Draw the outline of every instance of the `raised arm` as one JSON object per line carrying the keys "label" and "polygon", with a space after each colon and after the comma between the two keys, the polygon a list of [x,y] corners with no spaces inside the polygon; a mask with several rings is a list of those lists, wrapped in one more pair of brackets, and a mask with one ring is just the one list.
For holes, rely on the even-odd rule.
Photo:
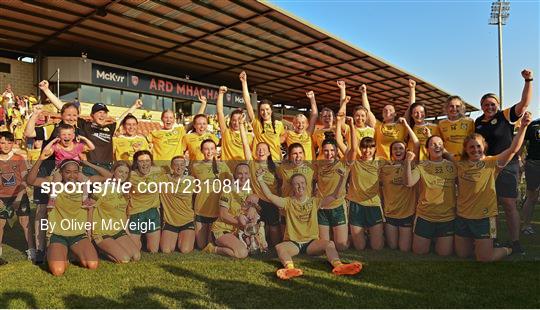
{"label": "raised arm", "polygon": [[82,164],[91,168],[98,172],[99,175],[94,175],[89,177],[90,182],[103,182],[108,179],[112,178],[113,176],[112,172],[107,169],[100,166],[94,164],[88,161],[84,157],[81,161]]}
{"label": "raised arm", "polygon": [[[359,147],[359,140],[357,135],[357,131],[354,129],[350,131],[351,137],[351,144],[348,148],[346,153],[346,158],[349,163],[352,163],[356,158],[358,153]],[[353,123],[353,118],[348,118],[349,122]]]}
{"label": "raised arm", "polygon": [[496,156],[498,164],[499,169],[504,168],[513,157],[517,153],[521,147],[523,143],[527,127],[531,123],[532,115],[529,111],[525,112],[521,121],[521,125],[519,129],[517,134],[513,138],[511,146]]}
{"label": "raised arm", "polygon": [[412,162],[415,160],[416,154],[410,151],[407,151],[404,166],[405,164],[404,175],[404,185],[407,187],[411,187],[415,185],[418,181],[420,176],[418,175],[420,174],[413,174],[412,171]]}
{"label": "raised arm", "polygon": [[50,91],[49,87],[49,83],[47,80],[43,80],[37,85],[40,89],[59,111],[60,110],[64,104],[59,98]]}
{"label": "raised arm", "polygon": [[309,121],[309,125],[307,129],[308,134],[311,136],[315,130],[316,124],[318,117],[318,110],[315,98],[315,95],[313,91],[309,91],[305,94],[310,101],[311,108],[311,112]]}
{"label": "raised arm", "polygon": [[272,193],[264,181],[263,177],[264,175],[264,170],[263,172],[261,168],[257,173],[257,180],[263,192],[270,201],[271,202],[279,208],[282,209],[286,206],[285,205],[286,199],[277,196]]}
{"label": "raised arm", "polygon": [[527,111],[529,105],[532,99],[533,93],[532,80],[533,82],[533,72],[530,70],[526,69],[521,72],[521,74],[525,81],[524,87],[522,93],[521,101],[518,103],[516,105],[515,111],[517,115],[521,115],[526,111]]}
{"label": "raised arm", "polygon": [[78,137],[81,142],[85,144],[85,151],[91,151],[95,150],[95,145],[87,138],[83,136],[80,136]]}
{"label": "raised arm", "polygon": [[142,108],[143,104],[142,100],[140,99],[136,99],[130,108],[122,113],[117,120],[118,123],[121,123],[125,117],[129,114],[133,114],[134,113],[136,109]]}
{"label": "raised arm", "polygon": [[408,83],[409,89],[409,104],[406,111],[404,116],[406,120],[410,120],[411,111],[410,110],[412,104],[416,102],[416,94],[415,89],[416,85],[416,81],[409,79]]}
{"label": "raised arm", "polygon": [[227,91],[227,87],[225,86],[220,86],[218,92],[217,100],[216,105],[217,115],[219,126],[222,133],[227,127],[226,121],[224,113],[223,102],[223,98],[225,94]]}
{"label": "raised arm", "polygon": [[251,122],[255,121],[255,114],[251,100],[248,88],[247,79],[247,75],[245,71],[242,71],[239,76],[241,82],[242,88],[242,94],[244,102],[245,103],[247,112]]}
{"label": "raised arm", "polygon": [[405,117],[402,117],[398,118],[398,123],[401,123],[406,129],[409,136],[409,137],[413,143],[414,147],[414,151],[415,155],[419,158],[420,144],[420,142],[417,136],[412,129],[408,123]]}
{"label": "raised arm", "polygon": [[342,101],[346,96],[346,85],[345,81],[341,80],[338,80],[337,83],[337,85],[340,90],[340,101]]}
{"label": "raised arm", "polygon": [[35,105],[34,107],[34,111],[29,118],[24,131],[24,134],[26,138],[32,138],[36,137],[36,133],[35,129],[36,127],[36,123],[41,114],[42,114],[41,105]]}
{"label": "raised arm", "polygon": [[366,121],[366,125],[371,127],[374,128],[376,124],[376,119],[375,115],[371,111],[369,102],[367,94],[367,86],[363,83],[360,87],[361,98],[363,107],[368,111],[367,119]]}
{"label": "raised arm", "polygon": [[242,114],[241,118],[240,119],[240,132],[245,159],[247,160],[251,160],[253,159],[252,154],[247,135],[247,131],[245,127],[245,114]]}

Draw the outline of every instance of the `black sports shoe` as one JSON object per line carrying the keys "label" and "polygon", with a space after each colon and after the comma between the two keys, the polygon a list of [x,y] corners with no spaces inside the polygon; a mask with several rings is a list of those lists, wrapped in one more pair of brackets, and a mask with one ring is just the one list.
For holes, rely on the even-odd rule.
{"label": "black sports shoe", "polygon": [[43,264],[45,256],[45,252],[41,250],[37,250],[36,253],[34,264],[38,265]]}
{"label": "black sports shoe", "polygon": [[521,245],[519,241],[513,241],[512,244],[512,254],[519,254],[524,255],[526,254],[525,250]]}

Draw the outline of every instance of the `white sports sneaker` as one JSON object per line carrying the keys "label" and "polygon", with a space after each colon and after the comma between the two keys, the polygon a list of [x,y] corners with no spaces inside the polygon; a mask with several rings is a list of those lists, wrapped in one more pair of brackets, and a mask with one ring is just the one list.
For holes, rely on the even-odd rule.
{"label": "white sports sneaker", "polygon": [[34,261],[36,257],[36,250],[34,248],[30,248],[32,249],[29,249],[25,251],[27,255],[27,259],[30,261]]}

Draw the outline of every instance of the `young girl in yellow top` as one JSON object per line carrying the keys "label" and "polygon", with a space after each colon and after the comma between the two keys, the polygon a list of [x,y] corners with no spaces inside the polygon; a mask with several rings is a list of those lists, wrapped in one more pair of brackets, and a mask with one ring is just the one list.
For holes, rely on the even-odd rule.
{"label": "young girl in yellow top", "polygon": [[[218,93],[216,109],[217,109],[217,115],[220,131],[221,129],[221,160],[225,162],[229,167],[230,170],[234,170],[238,163],[246,160],[243,149],[243,145],[240,132],[241,120],[243,114],[242,110],[238,109],[231,112],[230,117],[229,124],[227,124],[223,110],[223,97],[227,91],[227,87],[221,86]],[[252,147],[253,137],[251,134],[247,135],[249,148]]]}
{"label": "young girl in yellow top", "polygon": [[[113,191],[108,187],[101,192],[95,193],[94,197],[98,197],[93,210],[92,222],[95,223],[92,232],[92,238],[97,247],[109,257],[113,261],[119,263],[126,263],[132,261],[138,261],[140,258],[140,251],[137,246],[127,234],[123,227],[127,224],[128,217],[127,213],[128,205],[128,198],[126,194]],[[109,177],[103,177],[102,183],[108,180],[122,183],[127,182],[130,174],[130,167],[128,161],[118,161],[113,166],[111,170],[113,174]],[[90,166],[97,171],[103,170],[101,174],[111,174],[103,168],[83,160],[83,164]]]}
{"label": "young girl in yellow top", "polygon": [[273,247],[281,241],[280,220],[280,216],[278,208],[270,202],[269,198],[265,195],[260,186],[257,177],[257,171],[265,172],[263,180],[274,194],[278,194],[277,169],[271,154],[269,145],[265,142],[259,142],[255,147],[255,153],[252,154],[251,148],[249,144],[245,127],[245,116],[242,114],[240,129],[245,157],[248,162],[250,175],[250,180],[255,180],[250,183],[254,194],[258,197],[258,204],[261,208],[260,212],[261,220],[265,222],[266,235],[268,239],[269,246]]}
{"label": "young girl in yellow top", "polygon": [[444,108],[444,112],[447,114],[447,119],[441,120],[438,124],[439,132],[444,143],[445,149],[454,156],[454,160],[460,160],[463,149],[463,145],[464,139],[475,131],[475,127],[474,120],[465,116],[465,105],[459,96],[450,96],[446,101]]}
{"label": "young girl in yellow top", "polygon": [[186,160],[180,156],[175,156],[171,161],[171,174],[166,174],[161,176],[160,181],[169,183],[174,185],[169,190],[160,192],[160,198],[163,210],[163,227],[160,242],[160,248],[163,253],[169,253],[174,252],[177,248],[182,253],[188,253],[193,250],[195,242],[193,200],[193,186],[194,180],[192,176],[187,175]]}
{"label": "young girl in yellow top", "polygon": [[292,175],[297,174],[301,174],[305,176],[308,183],[307,191],[306,193],[310,198],[312,195],[313,189],[314,171],[311,163],[306,161],[304,147],[298,143],[293,143],[288,148],[288,160],[284,162],[278,167],[277,172],[281,186],[281,193],[283,197],[291,196],[292,190],[289,185]]}
{"label": "young girl in yellow top", "polygon": [[315,95],[313,91],[308,91],[306,95],[310,101],[311,107],[311,114],[308,126],[308,120],[305,115],[301,114],[297,114],[293,120],[294,130],[288,130],[287,133],[286,143],[288,147],[289,146],[294,143],[299,143],[304,146],[305,154],[305,159],[308,161],[312,161],[314,158],[313,153],[313,149],[311,137],[314,131],[318,115],[317,105],[315,99]]}
{"label": "young girl in yellow top", "polygon": [[428,156],[427,160],[421,161],[413,168],[414,161],[418,157],[415,153],[408,151],[405,163],[404,178],[406,186],[413,188],[417,183],[419,192],[413,231],[414,232],[412,249],[415,254],[423,255],[429,253],[432,240],[435,240],[435,253],[441,256],[448,256],[453,253],[455,228],[456,190],[457,169],[453,162],[443,158],[444,147],[442,138],[434,135],[428,138],[426,145]]}
{"label": "young girl in yellow top", "polygon": [[208,124],[208,117],[204,114],[197,114],[193,119],[193,125],[194,131],[185,135],[182,140],[182,144],[184,145],[185,149],[189,154],[190,165],[195,161],[200,161],[204,159],[204,156],[201,150],[201,143],[206,140],[209,139],[213,140],[218,145],[219,140],[214,134],[207,132]]}
{"label": "young girl in yellow top", "polygon": [[292,197],[282,198],[275,195],[268,188],[263,180],[264,175],[262,172],[259,176],[262,190],[269,199],[284,212],[286,219],[286,225],[284,241],[276,246],[277,254],[284,268],[279,269],[276,273],[279,278],[284,280],[303,275],[303,270],[294,267],[292,257],[301,254],[306,254],[316,256],[326,254],[328,260],[333,268],[332,272],[337,275],[352,275],[360,272],[362,266],[359,262],[355,262],[347,264],[342,263],[333,241],[319,239],[319,235],[317,221],[317,211],[326,208],[330,202],[337,199],[337,193],[343,184],[345,175],[341,175],[336,189],[332,195],[328,196],[323,199],[308,196],[306,192],[308,184],[305,177],[299,173],[292,176],[290,186],[293,188]]}
{"label": "young girl in yellow top", "polygon": [[258,199],[256,196],[250,197],[252,192],[245,187],[250,180],[250,173],[248,164],[244,163],[240,163],[236,167],[234,175],[237,182],[238,182],[240,191],[234,190],[227,192],[222,192],[220,198],[220,205],[219,218],[212,224],[212,232],[214,236],[216,247],[210,242],[204,250],[208,252],[242,259],[248,256],[248,250],[245,243],[238,238],[238,231],[244,228],[247,223],[251,221],[256,221],[258,217],[257,211],[255,206]]}
{"label": "young girl in yellow top", "polygon": [[286,136],[285,130],[282,122],[274,119],[274,116],[272,110],[272,103],[266,99],[261,101],[258,106],[258,115],[255,114],[249,93],[247,81],[247,76],[246,72],[242,71],[239,76],[242,84],[242,89],[243,97],[249,117],[252,123],[253,131],[255,136],[254,143],[256,145],[260,142],[266,142],[270,147],[270,151],[273,159],[277,161],[281,161],[282,157],[280,145],[285,142]]}
{"label": "young girl in yellow top", "polygon": [[[416,188],[408,187],[404,184],[403,174],[406,151],[406,144],[402,141],[394,141],[390,146],[390,152],[391,160],[384,162],[380,170],[379,174],[382,186],[383,208],[385,219],[384,229],[386,242],[391,249],[399,248],[401,251],[406,252],[410,251],[412,242],[412,230],[416,201]],[[404,124],[408,132],[415,151],[419,153],[419,143],[418,139],[404,118],[400,118],[398,122]]]}
{"label": "young girl in yellow top", "polygon": [[226,164],[222,162],[218,162],[216,156],[216,144],[212,139],[203,140],[200,146],[200,150],[204,156],[203,160],[194,163],[191,170],[193,176],[200,185],[200,190],[194,188],[194,192],[197,192],[194,205],[195,209],[195,237],[197,245],[200,249],[204,249],[211,240],[210,230],[212,223],[216,220],[219,215],[219,196],[220,192],[217,188],[225,184],[225,181],[231,182],[232,178],[231,172]]}
{"label": "young girl in yellow top", "polygon": [[458,187],[456,231],[456,254],[460,257],[468,257],[474,253],[477,260],[483,262],[499,260],[512,253],[512,248],[493,248],[493,240],[496,236],[496,217],[498,213],[497,197],[495,187],[495,181],[498,174],[519,150],[523,142],[526,130],[531,121],[531,112],[526,112],[523,117],[517,134],[513,139],[511,146],[498,155],[492,156],[485,156],[486,146],[484,138],[478,134],[472,134],[465,139],[463,147],[462,161],[457,163]]}

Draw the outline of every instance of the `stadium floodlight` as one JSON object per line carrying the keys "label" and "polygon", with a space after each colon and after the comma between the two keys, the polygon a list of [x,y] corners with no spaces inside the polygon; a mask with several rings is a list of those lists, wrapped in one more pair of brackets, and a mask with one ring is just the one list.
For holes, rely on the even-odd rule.
{"label": "stadium floodlight", "polygon": [[491,8],[491,13],[489,21],[490,25],[498,25],[498,43],[499,65],[499,94],[500,104],[502,108],[503,102],[503,62],[502,39],[502,26],[506,24],[509,16],[510,6],[510,1],[498,1],[492,3]]}

